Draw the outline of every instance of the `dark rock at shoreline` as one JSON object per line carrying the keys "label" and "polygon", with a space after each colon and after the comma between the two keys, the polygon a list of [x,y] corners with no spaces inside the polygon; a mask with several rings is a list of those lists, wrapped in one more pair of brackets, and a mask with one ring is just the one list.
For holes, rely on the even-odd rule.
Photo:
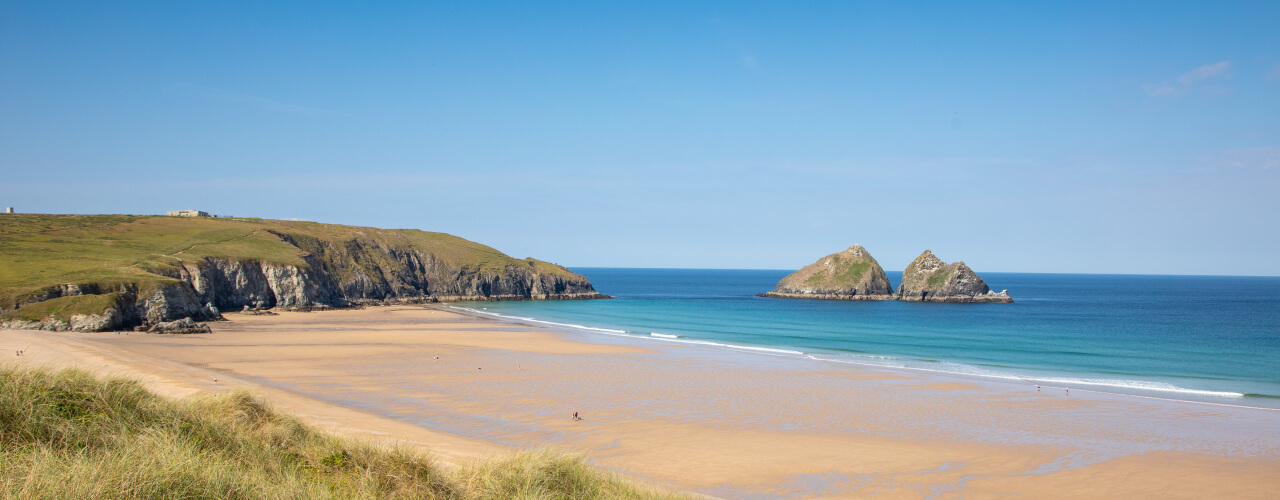
{"label": "dark rock at shoreline", "polygon": [[189,317],[173,321],[157,323],[149,326],[145,331],[148,333],[169,334],[183,334],[212,333],[211,329],[205,324],[196,322]]}

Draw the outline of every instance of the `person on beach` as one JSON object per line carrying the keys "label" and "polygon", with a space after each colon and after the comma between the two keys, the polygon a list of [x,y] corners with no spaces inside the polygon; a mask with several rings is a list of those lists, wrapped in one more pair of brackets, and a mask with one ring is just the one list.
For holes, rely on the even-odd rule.
{"label": "person on beach", "polygon": [[574,421],[580,420],[580,418],[578,414],[579,413],[575,411],[572,416],[572,420],[576,420]]}

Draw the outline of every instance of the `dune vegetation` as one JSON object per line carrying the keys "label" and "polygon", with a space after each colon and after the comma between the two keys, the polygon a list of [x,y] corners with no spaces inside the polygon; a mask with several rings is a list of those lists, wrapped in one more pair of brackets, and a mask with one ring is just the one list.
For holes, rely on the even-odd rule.
{"label": "dune vegetation", "polygon": [[121,379],[98,379],[85,371],[0,368],[0,498],[196,498],[273,499],[313,498],[534,499],[658,499],[691,497],[658,489],[587,465],[581,457],[545,450],[525,451],[484,461],[453,466],[440,464],[413,449],[379,446],[321,432],[288,415],[273,410],[261,399],[242,391],[174,400],[152,394],[136,381]]}

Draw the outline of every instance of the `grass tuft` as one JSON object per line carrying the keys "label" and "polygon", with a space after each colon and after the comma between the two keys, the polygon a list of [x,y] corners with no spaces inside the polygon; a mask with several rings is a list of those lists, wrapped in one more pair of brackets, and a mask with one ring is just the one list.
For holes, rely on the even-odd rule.
{"label": "grass tuft", "polygon": [[380,447],[315,431],[293,417],[274,412],[264,400],[242,391],[175,401],[154,395],[133,380],[98,379],[83,371],[20,370],[0,367],[0,498],[225,498],[238,499],[371,498],[454,499],[509,498],[545,499],[612,498],[654,499],[687,497],[649,487],[589,466],[579,457],[543,450],[529,451],[449,470],[408,449]]}

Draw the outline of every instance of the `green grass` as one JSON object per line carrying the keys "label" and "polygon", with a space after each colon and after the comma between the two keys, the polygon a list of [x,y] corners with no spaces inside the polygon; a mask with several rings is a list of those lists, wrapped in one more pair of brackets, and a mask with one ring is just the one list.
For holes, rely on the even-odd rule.
{"label": "green grass", "polygon": [[586,465],[580,458],[547,451],[528,451],[450,469],[434,463],[429,457],[401,448],[386,448],[322,433],[289,416],[273,411],[266,403],[243,391],[176,401],[153,395],[138,382],[120,379],[99,380],[83,371],[20,370],[0,367],[0,498],[98,499],[107,498],[199,499],[204,498],[260,499],[359,498],[484,499],[495,498],[556,499],[656,499],[689,497],[662,491]]}
{"label": "green grass", "polygon": [[930,288],[936,288],[941,286],[947,282],[950,278],[953,270],[950,266],[935,270],[927,279],[927,286]]}
{"label": "green grass", "polygon": [[817,286],[844,287],[855,283],[859,283],[870,270],[872,265],[869,260],[860,260],[848,259],[838,255],[827,257],[835,260],[832,271],[822,270],[808,277],[805,281],[808,285]]}
{"label": "green grass", "polygon": [[72,315],[83,314],[89,315],[98,314],[117,303],[119,292],[96,295],[83,295],[60,297],[40,302],[0,315],[0,320],[19,320],[38,321],[49,317],[66,322]]}
{"label": "green grass", "polygon": [[[143,291],[174,281],[156,273],[212,257],[242,261],[260,261],[306,268],[308,255],[333,261],[345,258],[342,249],[356,241],[365,246],[421,251],[462,270],[502,275],[509,266],[522,266],[544,273],[566,277],[577,276],[565,268],[532,259],[517,260],[489,247],[447,234],[408,229],[386,229],[276,220],[193,218],[159,216],[0,214],[0,310],[9,310],[59,283],[94,284],[109,290],[129,283]],[[394,264],[397,255],[372,251],[370,259],[357,262],[366,275],[377,276],[379,266]],[[334,276],[339,282],[348,276]]]}
{"label": "green grass", "polygon": [[864,260],[851,263],[839,274],[838,279],[840,283],[859,283],[871,268],[871,262]]}

